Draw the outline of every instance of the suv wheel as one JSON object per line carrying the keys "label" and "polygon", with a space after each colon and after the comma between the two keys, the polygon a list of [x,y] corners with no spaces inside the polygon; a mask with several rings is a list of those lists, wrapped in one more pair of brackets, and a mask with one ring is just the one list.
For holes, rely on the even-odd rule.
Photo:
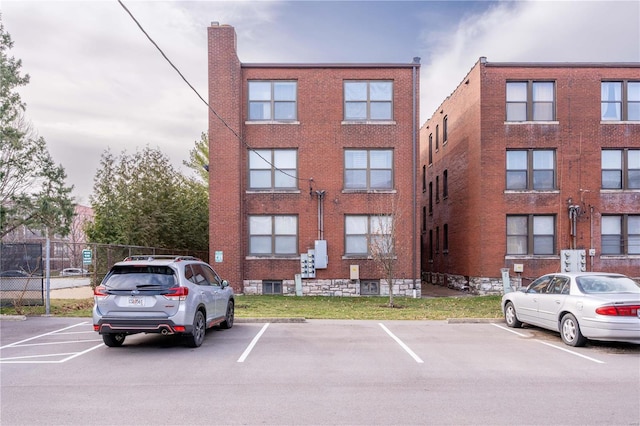
{"label": "suv wheel", "polygon": [[124,334],[104,334],[102,335],[104,344],[109,347],[121,347],[124,342],[126,335]]}
{"label": "suv wheel", "polygon": [[229,300],[225,317],[225,321],[224,321],[220,324],[220,328],[225,329],[229,329],[233,326],[234,318],[234,304],[233,300]]}
{"label": "suv wheel", "polygon": [[190,347],[199,347],[203,343],[206,329],[204,316],[201,310],[197,310],[194,317],[193,329],[192,334],[187,336],[187,345]]}

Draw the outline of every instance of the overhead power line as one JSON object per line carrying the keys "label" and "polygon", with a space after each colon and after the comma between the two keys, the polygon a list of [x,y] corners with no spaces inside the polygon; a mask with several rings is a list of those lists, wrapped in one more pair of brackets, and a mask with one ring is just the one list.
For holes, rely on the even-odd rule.
{"label": "overhead power line", "polygon": [[313,181],[313,178],[306,179],[302,179],[276,167],[273,163],[265,158],[245,141],[239,134],[239,133],[230,126],[209,104],[199,93],[191,83],[187,79],[173,62],[168,57],[142,26],[129,9],[125,6],[121,0],[116,0],[131,18],[146,37],[155,47],[169,64],[196,95],[207,107],[210,112],[214,114],[217,119],[245,146],[277,171],[297,180],[306,180]]}

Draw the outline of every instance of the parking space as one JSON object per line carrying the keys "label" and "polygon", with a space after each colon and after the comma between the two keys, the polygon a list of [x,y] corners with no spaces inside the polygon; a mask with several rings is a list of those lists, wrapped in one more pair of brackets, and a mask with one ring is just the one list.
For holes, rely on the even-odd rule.
{"label": "parking space", "polygon": [[3,338],[0,347],[0,363],[26,363],[30,364],[45,363],[63,363],[96,349],[102,346],[102,339],[96,335],[90,322],[84,321],[42,333],[33,335],[23,334],[19,340],[9,343]]}
{"label": "parking space", "polygon": [[[640,409],[640,349],[637,345],[597,344],[581,348],[567,348],[557,335],[535,328],[523,328],[516,333],[500,324],[450,324],[445,321],[349,321],[309,320],[303,323],[237,322],[231,330],[210,329],[201,348],[188,348],[178,339],[155,335],[129,336],[121,348],[107,348],[91,327],[91,319],[31,318],[20,322],[0,321],[2,424],[217,424],[424,424],[619,423],[636,417]],[[105,416],[96,416],[96,404],[112,407]],[[187,410],[165,410],[168,397],[173,407],[199,407]],[[596,401],[591,397],[594,387],[601,396]],[[42,401],[36,407],[28,401]]]}

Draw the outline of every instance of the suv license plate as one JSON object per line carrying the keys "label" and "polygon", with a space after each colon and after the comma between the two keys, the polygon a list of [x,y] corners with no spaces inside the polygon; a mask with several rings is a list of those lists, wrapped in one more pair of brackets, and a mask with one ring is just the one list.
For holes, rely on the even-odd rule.
{"label": "suv license plate", "polygon": [[133,307],[144,306],[144,298],[142,297],[129,297],[128,300],[128,306]]}

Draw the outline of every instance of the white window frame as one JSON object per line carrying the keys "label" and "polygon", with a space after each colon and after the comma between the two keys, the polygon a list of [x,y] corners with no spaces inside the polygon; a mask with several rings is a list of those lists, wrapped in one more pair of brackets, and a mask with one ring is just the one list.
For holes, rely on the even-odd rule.
{"label": "white window frame", "polygon": [[[392,121],[394,116],[393,110],[394,82],[391,80],[345,80],[343,84],[344,104],[344,121]],[[378,88],[389,85],[390,93],[387,94],[385,90],[381,92]],[[383,115],[381,107],[387,111]]]}
{"label": "white window frame", "polygon": [[[249,248],[248,246],[249,255],[254,256],[272,257],[277,256],[290,256],[297,255],[298,251],[298,215],[249,215],[248,220]],[[282,248],[288,247],[287,251]]]}
{"label": "white window frame", "polygon": [[[248,108],[247,115],[249,121],[284,122],[295,122],[297,119],[297,107],[298,103],[297,94],[297,81],[293,80],[250,80],[247,82],[248,102]],[[280,88],[285,88],[288,86],[293,86],[293,94],[277,90]],[[282,108],[288,108],[283,111]]]}
{"label": "white window frame", "polygon": [[277,191],[298,190],[298,151],[295,149],[255,149],[249,151],[248,155],[249,171],[248,182],[249,190],[256,191]]}

